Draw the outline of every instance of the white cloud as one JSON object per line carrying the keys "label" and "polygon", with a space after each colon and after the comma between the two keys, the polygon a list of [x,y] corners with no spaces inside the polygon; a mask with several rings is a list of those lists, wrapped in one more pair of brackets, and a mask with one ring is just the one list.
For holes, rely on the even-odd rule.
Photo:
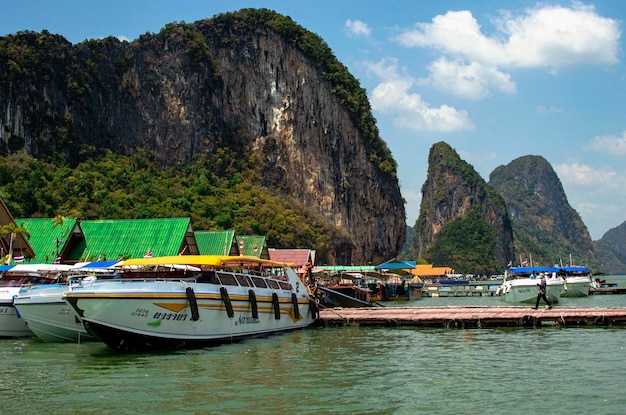
{"label": "white cloud", "polygon": [[397,60],[389,59],[373,63],[366,63],[368,69],[383,80],[373,90],[370,95],[370,99],[373,109],[382,113],[395,114],[394,125],[420,131],[454,131],[475,128],[466,111],[458,110],[450,106],[445,105],[435,108],[422,100],[421,95],[409,91],[416,84],[415,80],[409,76],[398,74]]}
{"label": "white cloud", "polygon": [[566,112],[563,108],[552,106],[539,105],[536,109],[537,114],[541,115],[545,115],[562,114],[567,115],[567,110]]}
{"label": "white cloud", "polygon": [[576,163],[572,163],[570,164],[564,164],[556,165],[554,168],[557,174],[563,183],[570,183],[576,185],[588,187],[595,186],[607,186],[613,188],[617,187],[617,182],[618,176],[616,172],[608,167],[600,170],[596,170],[587,165]]}
{"label": "white cloud", "polygon": [[425,82],[435,86],[440,90],[473,100],[485,98],[489,95],[491,90],[496,90],[503,93],[512,94],[516,93],[516,84],[510,80],[510,75],[502,72],[493,67],[486,66],[477,62],[472,62],[468,64],[458,60],[451,61],[443,57],[429,64],[430,78]]}
{"label": "white cloud", "polygon": [[348,34],[352,36],[358,36],[369,37],[371,33],[371,29],[367,24],[361,21],[357,20],[347,20],[345,23],[345,27],[348,31]]}
{"label": "white cloud", "polygon": [[419,23],[396,38],[399,43],[407,47],[433,48],[443,55],[428,66],[430,75],[427,82],[447,92],[470,99],[484,98],[494,91],[505,93],[515,93],[515,84],[506,70],[518,68],[547,68],[553,73],[563,66],[588,64],[597,65],[618,63],[619,41],[621,35],[618,20],[600,17],[593,7],[576,2],[571,8],[555,5],[526,9],[522,15],[503,14],[496,22],[496,33],[492,36],[486,35],[470,11],[451,11],[433,18],[431,23]]}
{"label": "white cloud", "polygon": [[621,137],[608,135],[606,136],[597,136],[588,144],[584,148],[587,150],[595,151],[605,153],[614,156],[622,156],[626,155],[626,131],[623,131]]}

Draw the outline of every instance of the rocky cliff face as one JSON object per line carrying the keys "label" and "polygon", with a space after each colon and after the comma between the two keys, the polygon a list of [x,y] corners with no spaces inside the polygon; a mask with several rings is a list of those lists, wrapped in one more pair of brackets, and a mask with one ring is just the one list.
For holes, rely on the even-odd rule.
{"label": "rocky cliff face", "polygon": [[[454,222],[477,211],[479,220],[490,228],[494,236],[484,239],[478,235],[459,235],[461,245],[466,244],[465,249],[472,249],[472,240],[480,239],[489,245],[491,260],[495,260],[500,268],[490,271],[501,271],[509,260],[514,258],[512,230],[505,204],[501,197],[493,191],[470,165],[461,159],[455,151],[445,143],[441,142],[433,145],[429,153],[427,178],[422,188],[422,199],[419,217],[415,226],[416,236],[413,243],[413,252],[419,259],[428,256],[429,248],[436,244],[440,234]],[[441,257],[450,259],[450,253],[442,252]],[[481,231],[485,228],[478,224],[474,228]],[[438,264],[450,266],[452,264]],[[472,269],[464,272],[473,272]]]}
{"label": "rocky cliff face", "polygon": [[[147,34],[130,43],[111,38],[72,45],[61,37],[43,33],[25,33],[2,39],[2,50],[9,51],[0,56],[2,75],[0,79],[0,124],[5,151],[12,136],[24,137],[24,151],[38,157],[63,157],[72,165],[105,149],[127,154],[139,147],[155,151],[164,165],[197,160],[219,161],[218,153],[225,149],[238,154],[260,172],[257,182],[273,192],[285,195],[345,231],[331,251],[330,261],[338,263],[380,262],[394,256],[401,249],[405,233],[405,210],[393,164],[392,168],[381,163],[381,149],[387,150],[382,139],[357,125],[358,111],[350,110],[345,98],[336,94],[337,84],[328,79],[328,61],[321,61],[264,22],[252,24],[237,12],[190,24],[169,24],[158,34]],[[21,53],[18,46],[26,43],[41,45]],[[300,30],[304,37],[312,35],[293,23],[288,29]],[[275,19],[279,16],[264,12],[263,18]],[[360,113],[371,117],[368,107]]]}
{"label": "rocky cliff face", "polygon": [[607,231],[600,240],[592,242],[594,247],[597,259],[600,263],[605,271],[610,274],[619,275],[626,274],[626,221],[620,225]]}
{"label": "rocky cliff face", "polygon": [[518,254],[523,260],[532,257],[533,263],[548,266],[561,263],[569,264],[569,254],[573,255],[572,261],[578,264],[588,264],[596,258],[588,231],[578,214],[569,204],[561,183],[551,166],[543,157],[529,155],[517,159],[505,166],[500,166],[491,173],[489,183],[504,199],[514,225],[515,247]]}

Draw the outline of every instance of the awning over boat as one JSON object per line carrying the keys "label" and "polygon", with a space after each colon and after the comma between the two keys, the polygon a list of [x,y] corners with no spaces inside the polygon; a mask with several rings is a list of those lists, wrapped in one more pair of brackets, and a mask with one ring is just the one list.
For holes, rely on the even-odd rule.
{"label": "awning over boat", "polygon": [[39,271],[48,272],[58,272],[72,270],[74,266],[62,264],[16,264],[18,265],[4,266],[0,267],[0,270],[4,270],[5,267],[11,267],[5,270],[6,271],[10,270],[12,272],[41,272]]}
{"label": "awning over boat", "polygon": [[258,265],[262,265],[266,267],[274,267],[293,266],[293,264],[287,264],[280,262],[262,259],[251,256],[225,256],[203,255],[181,255],[177,256],[169,256],[146,258],[138,258],[125,260],[117,265],[124,267],[129,266],[152,265],[187,265],[198,266],[202,265],[219,267],[226,266],[247,266],[253,264]]}
{"label": "awning over boat", "polygon": [[89,269],[96,268],[112,268],[121,263],[120,261],[97,261],[93,262],[85,262],[76,264],[76,268],[82,268],[80,269],[89,268]]}
{"label": "awning over boat", "polygon": [[512,272],[515,273],[531,273],[546,272],[550,273],[554,272],[558,272],[562,269],[558,267],[547,267],[535,266],[533,267],[515,267],[511,268]]}

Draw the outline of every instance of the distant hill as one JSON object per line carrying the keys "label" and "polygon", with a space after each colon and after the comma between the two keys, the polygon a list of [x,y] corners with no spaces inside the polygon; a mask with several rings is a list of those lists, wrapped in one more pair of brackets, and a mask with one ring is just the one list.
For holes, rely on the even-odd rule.
{"label": "distant hill", "polygon": [[617,274],[621,275],[626,274],[626,221],[620,225],[607,231],[600,240],[593,242],[597,258],[608,274]]}
{"label": "distant hill", "polygon": [[569,263],[569,255],[576,264],[598,265],[589,232],[578,213],[570,206],[560,180],[550,164],[542,156],[528,155],[516,159],[507,165],[497,167],[490,175],[489,185],[499,193],[506,202],[507,209],[513,223],[515,250],[517,254],[517,262],[532,258],[533,263],[545,266],[562,263]]}
{"label": "distant hill", "polygon": [[419,216],[415,224],[415,234],[412,245],[412,252],[417,259],[424,259],[438,266],[449,266],[461,273],[488,274],[501,273],[507,263],[514,255],[512,229],[504,200],[484,181],[471,165],[461,159],[454,149],[444,142],[439,142],[432,146],[429,154],[427,179],[422,188],[422,199]]}

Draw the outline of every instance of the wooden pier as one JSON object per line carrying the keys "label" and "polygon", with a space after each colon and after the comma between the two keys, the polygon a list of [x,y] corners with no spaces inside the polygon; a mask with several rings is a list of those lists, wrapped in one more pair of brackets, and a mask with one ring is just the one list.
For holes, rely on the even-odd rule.
{"label": "wooden pier", "polygon": [[320,317],[318,323],[325,326],[342,325],[381,326],[391,327],[406,326],[456,328],[520,327],[561,326],[597,326],[620,325],[626,324],[626,307],[612,308],[596,308],[556,307],[549,309],[542,307],[536,310],[529,306],[444,306],[440,307],[385,307],[363,308],[331,308],[320,310]]}

